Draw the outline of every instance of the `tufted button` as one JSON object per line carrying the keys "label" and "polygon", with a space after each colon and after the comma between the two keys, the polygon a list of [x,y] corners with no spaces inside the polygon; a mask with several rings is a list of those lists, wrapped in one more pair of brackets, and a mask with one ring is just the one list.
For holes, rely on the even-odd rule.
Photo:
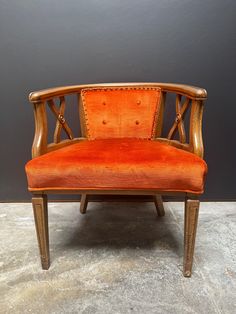
{"label": "tufted button", "polygon": [[101,122],[105,125],[107,123],[106,120],[104,120]]}
{"label": "tufted button", "polygon": [[139,125],[139,123],[140,123],[137,119],[135,123],[137,124],[135,125]]}
{"label": "tufted button", "polygon": [[137,102],[137,105],[140,105],[141,103],[141,101],[139,99]]}

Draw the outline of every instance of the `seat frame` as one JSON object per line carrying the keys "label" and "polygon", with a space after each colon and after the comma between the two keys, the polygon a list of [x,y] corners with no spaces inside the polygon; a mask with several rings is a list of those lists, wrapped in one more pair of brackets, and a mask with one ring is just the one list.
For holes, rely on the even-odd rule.
{"label": "seat frame", "polygon": [[[44,154],[81,141],[86,140],[86,136],[81,138],[74,138],[71,130],[67,124],[64,117],[65,105],[65,95],[78,94],[78,102],[81,102],[80,91],[85,88],[126,87],[157,87],[161,88],[161,100],[157,126],[154,139],[193,153],[203,158],[202,123],[203,104],[207,97],[207,94],[205,89],[187,85],[167,83],[105,83],[103,84],[93,84],[58,87],[34,92],[29,95],[29,101],[34,104],[35,127],[35,134],[32,149],[32,157],[34,158]],[[93,190],[48,190],[33,191],[32,201],[37,235],[41,260],[42,268],[46,270],[50,267],[48,220],[47,194],[81,194],[80,213],[85,214],[86,212],[89,195],[102,194],[131,195],[151,195],[153,196],[158,216],[164,216],[165,214],[162,199],[162,195],[173,195],[182,196],[185,200],[184,229],[184,250],[183,273],[184,277],[190,277],[192,272],[193,259],[197,226],[200,201],[197,194],[174,192],[170,192],[159,190],[125,190],[105,191],[101,189]],[[167,138],[162,137],[163,118],[167,92],[176,94],[176,118]],[[54,143],[48,143],[48,126],[46,108],[47,103],[56,118],[56,126],[54,134]],[[186,136],[183,122],[186,110],[190,107],[190,112],[189,143],[186,143]],[[67,134],[69,139],[60,141],[60,135],[63,128]],[[54,102],[54,98],[60,98],[60,106],[58,110]],[[180,141],[172,139],[178,130]],[[181,104],[181,97],[185,97],[185,102]],[[80,119],[84,117],[80,113]],[[84,124],[83,119],[80,124]]]}

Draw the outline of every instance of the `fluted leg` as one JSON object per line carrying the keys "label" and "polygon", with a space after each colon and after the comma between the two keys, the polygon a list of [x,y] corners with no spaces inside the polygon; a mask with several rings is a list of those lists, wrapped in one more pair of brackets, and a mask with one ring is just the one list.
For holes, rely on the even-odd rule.
{"label": "fluted leg", "polygon": [[162,196],[160,195],[155,195],[153,196],[154,200],[154,201],[156,208],[158,216],[164,216],[165,214],[164,206],[163,205]]}
{"label": "fluted leg", "polygon": [[87,207],[88,203],[88,196],[86,194],[82,194],[81,197],[80,206],[80,210],[81,214],[85,214],[86,212]]}
{"label": "fluted leg", "polygon": [[198,218],[199,207],[200,203],[199,200],[186,198],[185,203],[185,212],[184,233],[184,260],[183,273],[185,277],[190,277],[192,272],[192,268],[194,251],[196,234]]}
{"label": "fluted leg", "polygon": [[37,235],[38,242],[40,253],[42,268],[46,270],[49,269],[50,265],[49,244],[48,223],[48,218],[47,199],[47,195],[37,195],[32,198],[32,202],[34,214],[35,223]]}

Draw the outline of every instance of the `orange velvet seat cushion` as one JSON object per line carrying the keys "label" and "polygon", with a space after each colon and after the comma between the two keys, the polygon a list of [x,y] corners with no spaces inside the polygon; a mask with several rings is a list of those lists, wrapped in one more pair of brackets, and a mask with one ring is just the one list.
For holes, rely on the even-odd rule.
{"label": "orange velvet seat cushion", "polygon": [[27,163],[26,168],[29,190],[31,191],[60,189],[81,190],[85,189],[106,190],[116,190],[131,189],[146,190],[150,189],[162,191],[173,191],[188,192],[198,194],[203,193],[204,185],[204,180],[207,169],[206,163],[199,157],[191,153],[187,152],[157,141],[125,138],[121,139],[108,139],[86,140],[46,154],[31,160]]}
{"label": "orange velvet seat cushion", "polygon": [[126,137],[139,138],[154,138],[156,126],[160,107],[161,92],[160,88],[150,87],[117,87],[115,88],[95,88],[85,89],[81,91],[83,113],[85,118],[85,124],[86,136],[88,139],[109,138],[122,138]]}

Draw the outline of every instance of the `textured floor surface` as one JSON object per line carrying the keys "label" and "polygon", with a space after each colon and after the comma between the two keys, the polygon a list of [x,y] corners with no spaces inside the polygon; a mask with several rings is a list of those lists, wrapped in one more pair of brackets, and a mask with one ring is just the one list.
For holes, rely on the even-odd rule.
{"label": "textured floor surface", "polygon": [[0,204],[0,237],[1,241],[0,254],[0,313],[87,313],[148,313],[202,313],[236,313],[236,203],[201,203],[193,276],[189,279],[182,277],[183,232],[183,203],[165,203],[166,217],[157,218],[153,203],[109,202],[111,203],[89,203],[87,215],[79,215],[79,203],[49,203],[51,267],[49,271],[42,271],[40,266],[31,204]]}

